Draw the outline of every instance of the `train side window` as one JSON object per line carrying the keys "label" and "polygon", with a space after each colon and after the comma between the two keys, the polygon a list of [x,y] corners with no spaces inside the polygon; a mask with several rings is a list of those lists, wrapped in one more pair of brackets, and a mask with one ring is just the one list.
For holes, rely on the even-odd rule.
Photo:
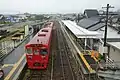
{"label": "train side window", "polygon": [[40,52],[40,54],[44,54],[43,55],[48,53],[47,49],[41,49]]}
{"label": "train side window", "polygon": [[46,29],[42,30],[42,32],[48,32],[48,30],[44,30]]}
{"label": "train side window", "polygon": [[26,51],[27,54],[32,54],[32,48],[27,48]]}

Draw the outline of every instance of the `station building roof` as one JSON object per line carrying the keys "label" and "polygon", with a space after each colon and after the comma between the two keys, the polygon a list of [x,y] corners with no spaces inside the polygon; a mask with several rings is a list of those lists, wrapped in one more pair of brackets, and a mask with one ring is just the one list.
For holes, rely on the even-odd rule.
{"label": "station building roof", "polygon": [[89,27],[93,27],[92,26],[100,23],[100,21],[98,17],[90,17],[92,18],[87,18],[81,19],[78,23],[78,25],[89,30]]}
{"label": "station building roof", "polygon": [[62,21],[69,29],[69,31],[70,29],[72,33],[78,38],[102,38],[102,34],[96,31],[90,31],[77,25],[75,22],[68,20],[62,20]]}

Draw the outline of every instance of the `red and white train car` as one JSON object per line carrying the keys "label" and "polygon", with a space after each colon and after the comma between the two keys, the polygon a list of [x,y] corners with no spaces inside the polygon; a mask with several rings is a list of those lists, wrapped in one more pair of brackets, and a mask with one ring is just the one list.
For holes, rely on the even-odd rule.
{"label": "red and white train car", "polygon": [[46,69],[49,61],[50,49],[50,45],[52,36],[52,32],[53,22],[48,22],[51,24],[45,25],[45,28],[42,28],[33,38],[29,43],[25,45],[26,54],[27,64],[29,69]]}

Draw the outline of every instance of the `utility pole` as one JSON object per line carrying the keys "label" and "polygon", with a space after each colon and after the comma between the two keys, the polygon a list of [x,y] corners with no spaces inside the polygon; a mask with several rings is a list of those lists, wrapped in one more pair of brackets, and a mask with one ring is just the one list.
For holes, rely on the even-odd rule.
{"label": "utility pole", "polygon": [[78,25],[80,18],[80,14],[77,14],[76,17],[76,22]]}
{"label": "utility pole", "polygon": [[111,7],[108,3],[107,6],[108,7],[103,7],[101,8],[106,8],[106,17],[105,24],[105,28],[104,41],[104,46],[106,46],[107,35],[107,31],[108,21],[108,17],[109,13],[108,15],[109,9],[109,8],[113,8],[115,7]]}
{"label": "utility pole", "polygon": [[[108,3],[107,6],[108,7],[103,7],[101,8],[106,8],[106,16],[105,23],[105,27],[104,40],[104,48],[107,48],[106,41],[107,43],[107,33],[108,21],[109,9],[109,8],[113,8],[115,7],[111,7]],[[109,52],[105,53],[105,51],[103,54],[105,58],[105,63],[106,61],[106,59],[107,55],[105,55]]]}

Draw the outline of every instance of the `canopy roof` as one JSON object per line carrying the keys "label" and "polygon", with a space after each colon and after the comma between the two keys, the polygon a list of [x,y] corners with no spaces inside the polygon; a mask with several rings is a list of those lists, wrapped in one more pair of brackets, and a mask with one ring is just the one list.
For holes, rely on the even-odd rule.
{"label": "canopy roof", "polygon": [[102,38],[102,34],[96,31],[90,31],[77,25],[75,22],[68,20],[62,20],[62,21],[69,29],[69,31],[70,29],[72,33],[78,38]]}

